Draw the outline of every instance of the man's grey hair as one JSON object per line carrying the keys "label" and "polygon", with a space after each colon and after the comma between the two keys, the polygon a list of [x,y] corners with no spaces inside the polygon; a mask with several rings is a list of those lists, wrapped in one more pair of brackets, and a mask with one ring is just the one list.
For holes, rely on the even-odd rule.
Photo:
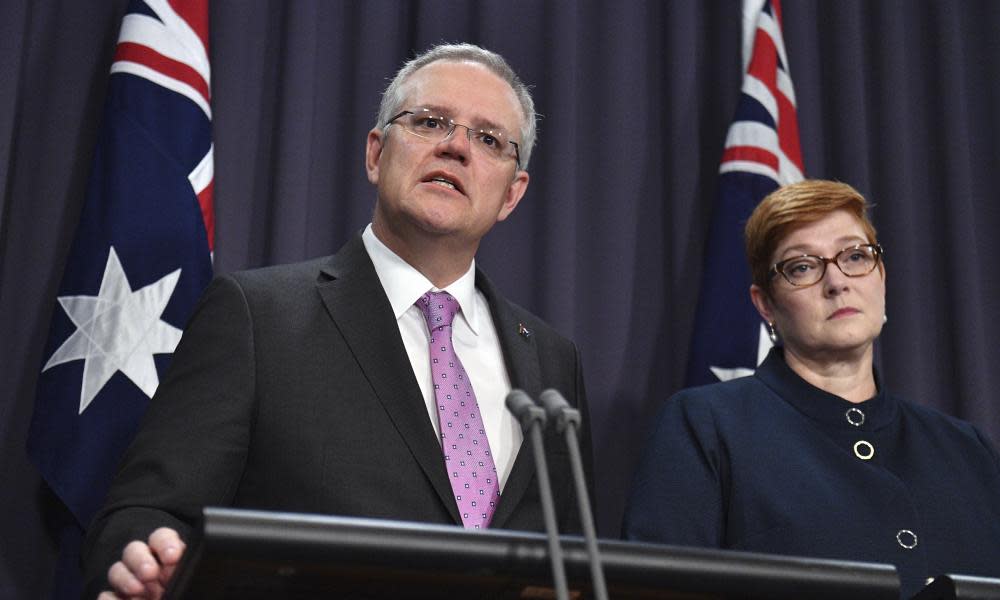
{"label": "man's grey hair", "polygon": [[503,57],[498,54],[472,44],[444,44],[434,46],[405,63],[395,76],[383,93],[377,118],[376,128],[383,130],[388,120],[404,109],[403,85],[408,78],[419,69],[436,61],[466,61],[481,64],[510,85],[519,101],[524,117],[520,130],[519,150],[521,161],[520,168],[526,170],[536,138],[536,116],[533,100],[528,88],[520,79]]}

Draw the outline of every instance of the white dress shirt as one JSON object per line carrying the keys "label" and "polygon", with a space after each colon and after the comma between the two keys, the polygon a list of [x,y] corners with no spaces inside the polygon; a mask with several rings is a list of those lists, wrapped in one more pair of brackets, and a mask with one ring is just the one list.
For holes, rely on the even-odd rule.
{"label": "white dress shirt", "polygon": [[[442,290],[452,294],[462,308],[453,321],[453,345],[471,381],[477,400],[502,490],[506,482],[523,437],[519,424],[506,408],[505,399],[511,387],[489,306],[483,294],[475,288],[475,266],[474,259],[465,275]],[[430,337],[423,314],[414,304],[426,291],[440,291],[423,275],[397,255],[378,239],[369,224],[363,232],[362,240],[392,307],[407,354],[424,399],[429,418],[440,443],[440,429],[433,391],[428,344]]]}

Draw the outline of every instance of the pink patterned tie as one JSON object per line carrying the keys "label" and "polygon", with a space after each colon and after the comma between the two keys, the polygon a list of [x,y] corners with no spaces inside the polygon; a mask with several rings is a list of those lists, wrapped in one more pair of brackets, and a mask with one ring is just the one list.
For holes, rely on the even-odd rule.
{"label": "pink patterned tie", "polygon": [[445,465],[465,528],[481,528],[489,525],[500,495],[500,489],[495,466],[473,388],[464,368],[454,350],[452,338],[452,321],[461,308],[458,302],[448,292],[427,292],[415,304],[424,314],[430,336],[429,344],[431,368]]}

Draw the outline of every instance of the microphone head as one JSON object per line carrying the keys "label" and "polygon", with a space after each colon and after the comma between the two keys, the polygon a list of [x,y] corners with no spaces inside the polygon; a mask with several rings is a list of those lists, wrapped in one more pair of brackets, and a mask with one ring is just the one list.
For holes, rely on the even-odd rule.
{"label": "microphone head", "polygon": [[538,407],[533,400],[529,397],[527,393],[519,389],[514,389],[506,396],[505,403],[508,409],[519,421],[525,431],[530,426],[532,422],[537,421],[544,426],[546,419],[545,411]]}
{"label": "microphone head", "polygon": [[576,427],[580,426],[582,419],[579,410],[572,408],[568,402],[560,392],[552,388],[542,391],[539,397],[539,401],[544,408],[548,418],[556,424],[556,428],[558,432],[562,433],[568,424],[572,424]]}
{"label": "microphone head", "polygon": [[527,393],[519,389],[514,389],[506,396],[505,403],[508,409],[514,416],[519,418],[535,404],[527,394]]}
{"label": "microphone head", "polygon": [[570,408],[569,404],[561,394],[557,390],[549,388],[543,391],[539,397],[539,402],[546,411],[549,417],[554,419],[558,417],[564,409]]}

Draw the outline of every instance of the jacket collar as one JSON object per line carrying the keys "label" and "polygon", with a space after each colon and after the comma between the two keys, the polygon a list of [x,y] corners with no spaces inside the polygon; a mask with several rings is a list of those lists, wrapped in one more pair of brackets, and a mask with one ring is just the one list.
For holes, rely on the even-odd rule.
{"label": "jacket collar", "polygon": [[[539,359],[534,336],[524,328],[524,323],[520,322],[511,304],[501,296],[486,275],[477,268],[476,273],[476,287],[481,291],[488,302],[500,344],[512,389],[522,389],[535,398],[541,391],[541,376]],[[530,446],[530,439],[525,435],[512,467],[498,505],[491,522],[490,528],[502,528],[520,503],[532,481],[536,469]],[[547,446],[551,447],[554,442],[547,439]]]}
{"label": "jacket collar", "polygon": [[878,371],[874,369],[874,374],[877,392],[873,398],[860,403],[854,403],[816,387],[804,380],[786,364],[782,347],[774,347],[756,371],[755,376],[776,393],[779,397],[810,418],[827,426],[868,431],[879,429],[891,423],[895,419],[897,412],[897,405],[885,391]]}
{"label": "jacket collar", "polygon": [[317,290],[329,315],[347,343],[376,396],[419,465],[456,523],[461,521],[444,466],[438,441],[428,417],[423,400],[393,315],[393,310],[358,234],[322,267],[317,286]]}

